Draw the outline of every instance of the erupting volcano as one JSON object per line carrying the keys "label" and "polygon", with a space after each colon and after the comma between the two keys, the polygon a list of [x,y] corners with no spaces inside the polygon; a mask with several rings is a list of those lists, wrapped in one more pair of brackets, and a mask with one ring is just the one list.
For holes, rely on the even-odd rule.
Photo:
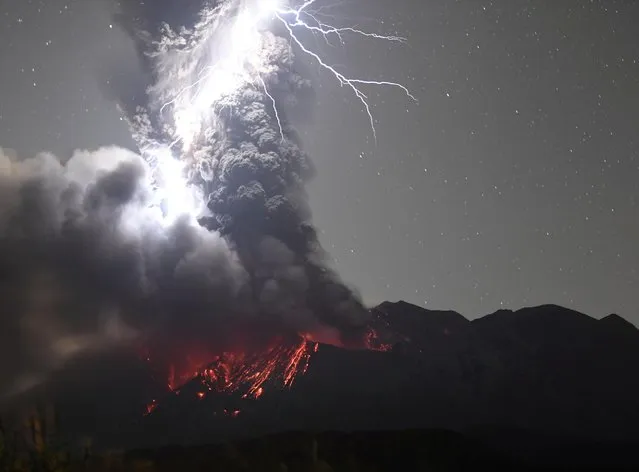
{"label": "erupting volcano", "polygon": [[[238,394],[245,399],[257,399],[263,394],[267,383],[275,384],[277,381],[281,387],[291,387],[298,375],[304,374],[308,368],[312,353],[318,350],[319,344],[303,338],[296,345],[285,344],[283,338],[276,338],[266,350],[255,352],[240,351],[223,352],[204,365],[196,361],[190,356],[186,356],[187,361],[193,364],[177,370],[174,364],[170,364],[167,386],[170,392],[177,395],[181,394],[181,388],[185,383],[196,380],[201,384],[201,391],[197,392],[197,398],[204,398],[208,393]],[[153,413],[159,401],[154,399],[147,407],[147,414]]]}
{"label": "erupting volcano", "polygon": [[[140,90],[112,90],[135,143],[135,149],[105,148],[95,151],[79,151],[66,160],[45,153],[26,160],[0,152],[0,194],[7,211],[0,211],[0,275],[5,276],[0,292],[11,315],[2,319],[4,363],[0,362],[4,399],[17,400],[27,392],[65,397],[71,389],[83,400],[104,390],[93,384],[137,385],[117,391],[123,405],[147,404],[146,416],[157,414],[166,400],[188,394],[201,401],[215,393],[248,401],[260,398],[271,389],[290,389],[309,367],[320,343],[353,349],[388,350],[389,344],[370,328],[371,315],[356,292],[335,271],[314,227],[306,187],[316,171],[289,117],[311,115],[313,84],[300,73],[310,61],[354,96],[375,133],[371,107],[362,88],[388,85],[413,98],[404,85],[347,76],[327,63],[306,37],[312,33],[343,41],[347,35],[400,44],[405,40],[348,27],[333,27],[316,20],[315,1],[230,0],[194,2],[180,19],[163,10],[170,2],[118,1],[118,24],[132,37],[141,58]],[[130,381],[130,371],[150,371],[151,381]]]}
{"label": "erupting volcano", "polygon": [[[202,350],[191,350],[174,358],[181,359],[181,363],[172,362],[168,363],[167,388],[166,395],[181,395],[182,387],[188,383],[197,382],[201,387],[196,393],[197,399],[202,399],[211,394],[238,396],[243,399],[259,399],[268,388],[275,389],[290,388],[299,376],[304,375],[308,370],[312,357],[320,349],[320,343],[313,340],[311,335],[299,335],[294,339],[278,336],[272,339],[266,348],[257,350],[248,348],[229,350],[216,355],[204,354]],[[382,342],[376,329],[369,328],[363,348],[370,350],[389,351],[392,344]],[[161,399],[153,399],[146,407],[146,415],[152,414],[161,403]],[[147,362],[152,366],[154,362],[147,350],[144,355]]]}

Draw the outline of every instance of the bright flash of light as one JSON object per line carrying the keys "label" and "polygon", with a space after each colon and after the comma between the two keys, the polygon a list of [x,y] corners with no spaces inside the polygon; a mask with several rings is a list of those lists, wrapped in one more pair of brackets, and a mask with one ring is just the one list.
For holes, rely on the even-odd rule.
{"label": "bright flash of light", "polygon": [[172,223],[184,215],[193,218],[204,211],[204,200],[197,188],[188,184],[184,162],[175,158],[169,148],[162,148],[147,152],[154,157],[154,179],[157,186],[156,195],[156,205],[161,209],[163,216],[163,221],[168,224]]}
{"label": "bright flash of light", "polygon": [[[171,145],[146,151],[152,164],[157,191],[158,207],[162,209],[163,221],[170,223],[185,214],[194,217],[206,210],[204,200],[188,182],[185,165],[178,155],[192,151],[198,137],[205,129],[216,125],[217,114],[225,99],[249,84],[261,89],[270,100],[282,139],[284,134],[277,103],[268,88],[268,77],[277,72],[278,65],[272,63],[273,46],[272,37],[265,33],[272,23],[281,24],[288,36],[291,44],[317,64],[343,87],[351,91],[360,102],[368,118],[373,137],[377,142],[377,134],[371,106],[363,88],[369,86],[387,86],[398,88],[412,100],[417,100],[404,85],[394,82],[347,76],[328,63],[321,53],[304,42],[305,34],[319,35],[329,44],[335,39],[344,45],[346,35],[354,35],[370,40],[379,40],[403,43],[406,38],[379,34],[352,27],[339,27],[327,24],[318,18],[325,18],[315,0],[306,0],[297,7],[290,6],[288,0],[228,0],[211,9],[205,9],[199,23],[189,32],[169,33],[169,46],[160,43],[158,70],[159,82],[152,89],[160,106],[160,114],[171,112],[173,125]],[[173,149],[178,143],[181,150]]]}
{"label": "bright flash of light", "polygon": [[279,7],[280,2],[273,0],[259,0],[255,3],[236,5],[232,2],[225,2],[213,12],[222,20],[230,16],[229,24],[222,24],[218,21],[212,22],[211,33],[204,35],[196,49],[209,47],[210,51],[191,50],[189,54],[201,54],[207,63],[201,66],[197,73],[197,79],[182,89],[169,101],[163,104],[160,110],[162,113],[167,107],[172,106],[175,126],[175,140],[170,147],[181,142],[183,152],[191,148],[194,138],[201,131],[203,123],[211,119],[211,108],[222,98],[231,94],[246,84],[258,82],[266,72],[265,68],[264,47],[261,33],[265,27],[265,23]]}
{"label": "bright flash of light", "polygon": [[368,32],[352,27],[335,27],[318,20],[319,13],[311,11],[317,0],[307,0],[298,7],[286,6],[287,0],[254,0],[240,3],[226,2],[214,12],[221,18],[228,18],[228,24],[215,23],[217,31],[213,31],[202,42],[202,47],[211,47],[215,42],[217,55],[206,64],[202,64],[196,74],[197,78],[183,88],[161,107],[161,112],[171,106],[175,127],[175,140],[170,147],[181,142],[182,152],[188,152],[204,123],[215,119],[211,110],[223,97],[231,94],[247,84],[259,85],[272,101],[281,135],[282,126],[274,98],[268,91],[264,77],[268,71],[267,58],[267,49],[264,44],[262,32],[267,28],[270,21],[280,22],[295,45],[343,86],[349,88],[362,105],[368,117],[373,137],[377,142],[377,135],[373,116],[367,95],[363,92],[362,87],[368,85],[399,87],[411,100],[418,101],[404,85],[394,82],[348,77],[329,64],[320,54],[305,44],[298,32],[305,31],[321,35],[330,45],[330,38],[335,36],[343,45],[344,35],[351,34],[370,39],[404,43],[405,38]]}

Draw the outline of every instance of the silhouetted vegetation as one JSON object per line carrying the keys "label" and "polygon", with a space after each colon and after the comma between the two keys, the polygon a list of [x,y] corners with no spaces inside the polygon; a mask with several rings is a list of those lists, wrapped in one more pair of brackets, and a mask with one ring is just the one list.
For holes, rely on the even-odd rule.
{"label": "silhouetted vegetation", "polygon": [[24,433],[9,434],[0,428],[0,472],[36,471],[41,472],[92,471],[198,471],[211,470],[224,472],[255,471],[273,472],[384,471],[406,470],[431,471],[465,470],[479,466],[508,470],[509,462],[487,453],[458,434],[441,431],[420,431],[312,434],[303,432],[280,434],[234,443],[184,447],[168,447],[151,450],[141,450],[124,453],[92,453],[90,440],[83,447],[72,450],[71,445],[57,444],[53,433],[45,428],[46,422],[36,413],[28,418]]}
{"label": "silhouetted vegetation", "polygon": [[[163,448],[128,451],[94,452],[90,440],[84,440],[81,446],[61,443],[56,438],[54,416],[35,410],[26,419],[23,430],[9,433],[0,423],[0,472],[19,472],[26,471],[49,472],[101,471],[108,472],[142,471],[155,472],[173,471],[266,472],[282,472],[449,471],[483,470],[498,471],[523,471],[543,470],[550,465],[553,470],[594,470],[626,470],[621,467],[611,468],[605,458],[618,459],[629,450],[634,455],[635,448],[612,451],[601,446],[585,447],[572,451],[572,457],[584,457],[585,449],[590,449],[590,457],[578,463],[568,461],[558,456],[557,463],[547,457],[543,463],[521,458],[516,460],[503,453],[496,452],[475,436],[469,436],[442,430],[414,430],[347,433],[329,432],[322,433],[294,432],[270,435],[248,440],[218,444],[194,446],[168,446]],[[598,453],[601,461],[591,460]]]}

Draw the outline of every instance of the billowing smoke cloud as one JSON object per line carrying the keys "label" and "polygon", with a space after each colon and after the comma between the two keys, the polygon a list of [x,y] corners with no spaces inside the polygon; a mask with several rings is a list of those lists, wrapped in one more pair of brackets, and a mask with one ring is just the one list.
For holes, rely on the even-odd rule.
{"label": "billowing smoke cloud", "polygon": [[[205,190],[212,216],[204,222],[209,229],[216,230],[232,241],[251,280],[253,296],[261,310],[273,316],[285,316],[302,330],[311,318],[338,329],[344,341],[351,334],[357,334],[366,321],[367,313],[356,296],[330,268],[311,221],[305,185],[314,174],[312,163],[301,147],[294,130],[286,121],[283,111],[311,86],[295,70],[295,62],[289,38],[263,30],[256,40],[260,42],[259,80],[250,80],[226,94],[220,94],[181,157],[189,162],[192,180]],[[225,20],[246,8],[258,8],[261,2],[191,2],[176,15],[161,13],[171,11],[179,2],[164,1],[150,6],[131,1],[122,3],[121,20],[126,30],[132,33],[148,66],[153,82],[150,86],[147,107],[135,113],[132,121],[141,146],[157,147],[157,141],[171,141],[179,131],[180,123],[159,111],[201,78],[201,73],[227,45],[224,38],[233,36],[233,30],[225,29]],[[165,136],[158,135],[158,130],[164,130]],[[192,8],[198,3],[204,8]]]}
{"label": "billowing smoke cloud", "polygon": [[[171,356],[173,344],[217,344],[229,339],[229,327],[249,325],[258,337],[278,333],[309,333],[340,343],[358,342],[368,315],[358,298],[331,269],[312,223],[304,184],[313,176],[313,167],[283,112],[309,84],[294,72],[294,60],[288,40],[266,30],[260,33],[262,57],[260,81],[249,81],[217,98],[186,142],[176,143],[182,124],[161,106],[190,84],[215,52],[226,19],[242,5],[234,2],[210,6],[184,1],[142,2],[120,1],[120,23],[135,38],[148,75],[145,98],[131,104],[122,93],[122,104],[139,147],[139,154],[117,148],[78,152],[66,161],[45,154],[26,160],[0,152],[0,295],[4,306],[0,321],[0,384],[7,387],[1,394],[14,394],[32,387],[79,353],[107,350],[141,339],[151,339]],[[165,200],[158,205],[158,163],[164,152],[185,164],[190,187],[205,203],[206,211],[167,220],[167,209],[175,195],[164,195]],[[160,22],[179,19],[173,30]]]}
{"label": "billowing smoke cloud", "polygon": [[162,325],[173,319],[187,325],[205,310],[213,316],[233,304],[247,276],[235,253],[224,238],[184,219],[165,227],[158,216],[159,208],[153,207],[149,165],[132,152],[117,148],[108,148],[93,152],[78,152],[64,163],[47,153],[22,161],[6,152],[0,152],[0,288],[3,306],[0,322],[0,379],[3,386],[19,390],[31,386],[79,352],[110,348],[137,335],[139,330],[165,329]]}

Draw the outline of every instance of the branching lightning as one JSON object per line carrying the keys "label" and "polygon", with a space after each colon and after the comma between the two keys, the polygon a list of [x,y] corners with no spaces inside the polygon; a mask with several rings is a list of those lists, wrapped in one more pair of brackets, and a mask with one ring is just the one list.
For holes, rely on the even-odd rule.
{"label": "branching lightning", "polygon": [[[323,23],[317,19],[318,12],[312,12],[306,11],[306,8],[312,6],[316,0],[308,0],[302,6],[297,9],[277,9],[276,14],[293,16],[294,21],[287,23],[292,27],[300,27],[321,34],[327,40],[328,34],[333,34],[337,36],[341,44],[346,44],[341,33],[352,33],[366,37],[404,43],[406,42],[406,38],[395,36],[387,36],[374,33],[365,32],[353,27],[336,27]],[[302,15],[309,17],[317,26],[310,25],[301,19]]]}
{"label": "branching lightning", "polygon": [[[335,27],[319,21],[314,14],[306,10],[314,4],[317,0],[307,0],[297,9],[291,8],[287,9],[279,8],[274,12],[274,16],[283,24],[292,39],[303,52],[311,57],[325,70],[337,79],[341,86],[349,87],[362,104],[368,116],[374,138],[377,142],[377,135],[373,116],[366,96],[356,85],[361,84],[398,87],[410,98],[416,102],[417,100],[403,84],[387,81],[379,81],[367,79],[348,78],[327,63],[315,52],[306,47],[295,33],[297,27],[319,34],[328,42],[328,36],[332,34],[339,38],[340,43],[344,44],[343,33],[350,33],[368,38],[404,43],[407,39],[397,36],[388,36],[375,33],[369,33],[353,27]],[[309,24],[302,19],[303,15],[309,17],[316,25]],[[288,15],[293,16],[293,22],[285,20]]]}
{"label": "branching lightning", "polygon": [[[316,0],[308,0],[298,10],[292,9],[287,10],[279,9],[274,12],[274,16],[283,24],[292,39],[303,52],[313,58],[322,68],[328,72],[338,80],[341,86],[346,86],[350,88],[362,104],[368,116],[374,139],[377,143],[377,135],[372,112],[368,102],[368,98],[356,84],[384,85],[397,87],[403,90],[412,100],[416,101],[416,99],[405,86],[395,82],[368,80],[352,78],[347,77],[328,64],[315,52],[306,47],[296,34],[294,28],[298,27],[322,34],[325,39],[331,34],[336,34],[343,44],[342,32],[351,32],[365,37],[382,39],[392,41],[402,41],[405,39],[394,36],[386,36],[364,32],[354,28],[337,28],[323,24],[309,14],[310,17],[314,19],[318,26],[309,25],[300,18],[305,8],[313,4]],[[290,24],[284,17],[289,14],[294,15],[295,21]]]}
{"label": "branching lightning", "polygon": [[272,103],[273,108],[276,120],[277,121],[280,135],[281,138],[284,139],[284,134],[283,129],[276,102],[274,97],[270,93],[267,88],[267,86],[263,78],[259,75],[258,79],[263,87],[264,93],[268,96]]}
{"label": "branching lightning", "polygon": [[[369,33],[353,27],[336,27],[320,22],[312,12],[307,11],[317,0],[307,0],[298,8],[279,8],[274,11],[274,15],[284,26],[292,39],[303,52],[312,58],[325,70],[338,80],[341,86],[349,87],[362,104],[368,116],[374,138],[377,142],[377,134],[371,109],[366,96],[356,85],[362,84],[398,87],[413,101],[418,101],[405,86],[394,82],[365,79],[349,78],[339,72],[323,60],[319,54],[307,48],[295,33],[295,28],[301,28],[321,35],[328,42],[329,35],[336,35],[342,45],[344,42],[343,33],[350,33],[368,38],[404,43],[407,39],[397,36],[388,36],[375,33]],[[315,24],[310,24],[303,20],[303,16],[309,17]],[[286,16],[291,16],[294,21],[287,21]]]}
{"label": "branching lightning", "polygon": [[306,0],[298,8],[282,5],[285,0],[255,0],[238,10],[230,27],[230,44],[225,56],[214,64],[201,67],[196,80],[183,88],[161,107],[161,111],[172,106],[177,138],[171,146],[181,141],[184,149],[188,149],[201,127],[203,117],[217,101],[246,84],[259,84],[272,103],[280,134],[283,138],[283,128],[275,99],[269,92],[263,76],[265,72],[264,53],[260,40],[260,32],[269,20],[277,21],[284,27],[293,43],[302,51],[339,82],[340,86],[349,88],[361,103],[368,117],[373,137],[377,141],[375,122],[369,101],[361,86],[367,85],[398,87],[413,101],[418,101],[405,86],[396,82],[348,77],[329,64],[320,54],[304,43],[299,34],[302,30],[320,36],[330,45],[330,37],[337,38],[341,44],[345,44],[344,35],[351,34],[370,39],[404,43],[407,39],[397,36],[367,32],[355,27],[337,27],[320,21],[322,7],[317,7],[317,12],[311,11],[317,0]]}

